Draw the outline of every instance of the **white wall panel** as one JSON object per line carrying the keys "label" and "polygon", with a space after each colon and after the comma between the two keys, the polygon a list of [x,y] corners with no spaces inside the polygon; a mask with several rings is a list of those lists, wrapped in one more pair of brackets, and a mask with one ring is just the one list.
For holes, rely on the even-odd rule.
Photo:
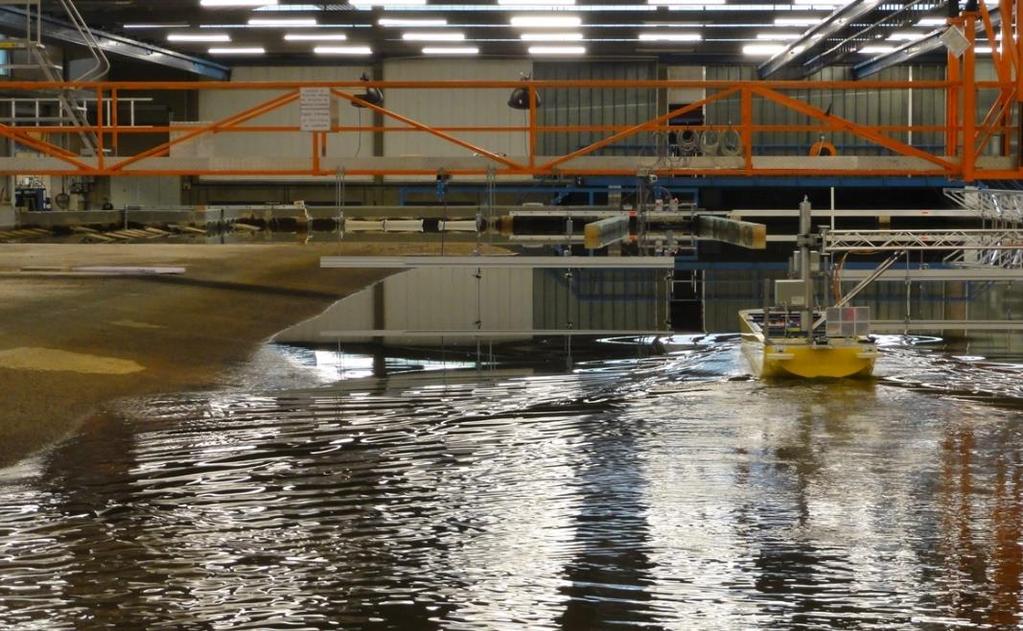
{"label": "white wall panel", "polygon": [[[701,66],[667,66],[667,80],[687,81],[690,80],[701,81],[705,79],[705,68]],[[691,103],[698,101],[706,97],[706,91],[701,88],[673,88],[668,90],[667,99],[668,104]]]}
{"label": "white wall panel", "polygon": [[[508,108],[507,103],[511,91],[506,89],[484,90],[389,90],[385,97],[385,104],[390,109],[431,126],[522,126],[528,124],[528,113]],[[384,75],[387,80],[517,80],[522,73],[531,73],[531,62],[527,60],[410,59],[384,62]],[[400,132],[385,134],[385,154],[389,156],[471,156],[471,151],[425,133]],[[472,133],[461,132],[452,134],[486,149],[512,156],[523,156],[527,154],[528,138],[527,133]],[[386,124],[391,127],[404,127],[402,123],[388,119]]]}
{"label": "white wall panel", "polygon": [[[226,157],[255,156],[309,157],[311,153],[310,133],[291,133],[223,133],[215,135],[212,142],[213,155]],[[232,71],[232,81],[344,81],[356,79],[364,72],[370,72],[369,68],[345,66],[341,67],[238,67]],[[216,121],[259,104],[283,93],[279,90],[236,91],[232,90],[206,90],[199,93],[200,121]],[[327,155],[337,157],[372,156],[372,133],[329,134]],[[255,125],[299,125],[299,107],[298,101],[254,119],[247,124]],[[338,107],[341,125],[357,125],[361,113],[362,124],[371,125],[371,115],[341,102]]]}
{"label": "white wall panel", "polygon": [[181,205],[181,188],[180,177],[150,176],[137,176],[133,177],[110,177],[110,192],[109,201],[117,209],[135,205],[150,208],[156,208]]}

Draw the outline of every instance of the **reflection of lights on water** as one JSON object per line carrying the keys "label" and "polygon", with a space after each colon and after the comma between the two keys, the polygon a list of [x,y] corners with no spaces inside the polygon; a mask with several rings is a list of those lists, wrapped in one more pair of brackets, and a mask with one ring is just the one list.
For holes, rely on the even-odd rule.
{"label": "reflection of lights on water", "polygon": [[338,381],[373,377],[382,364],[384,372],[388,375],[399,373],[452,370],[471,368],[476,368],[478,363],[459,360],[437,360],[396,357],[375,357],[371,354],[346,352],[329,349],[313,349],[284,345],[274,345],[274,352],[297,369],[312,376],[322,383],[332,383]]}
{"label": "reflection of lights on water", "polygon": [[878,347],[886,347],[917,346],[943,343],[944,339],[938,336],[916,335],[886,335],[876,334],[871,336]]}
{"label": "reflection of lights on water", "polygon": [[952,355],[951,358],[964,362],[980,362],[985,360],[986,358],[982,356],[970,355]]}
{"label": "reflection of lights on water", "polygon": [[[375,359],[372,355],[341,352],[326,350],[317,350],[312,353],[316,365],[311,366],[320,375],[328,379],[355,379],[373,376]],[[400,372],[435,371],[474,368],[476,364],[471,362],[448,360],[435,360],[388,357],[384,359],[385,371],[389,374]]]}
{"label": "reflection of lights on water", "polygon": [[601,344],[637,345],[647,345],[651,344],[658,338],[655,336],[617,336],[611,337],[600,338],[596,341]]}
{"label": "reflection of lights on water", "polygon": [[609,344],[642,345],[647,346],[659,342],[666,346],[677,346],[681,345],[698,346],[704,346],[711,345],[740,337],[739,333],[694,333],[692,334],[676,334],[653,336],[623,336],[609,337],[598,339],[599,343]]}
{"label": "reflection of lights on water", "polygon": [[333,351],[315,350],[313,354],[315,363],[312,367],[321,376],[329,379],[334,378],[348,379],[369,377],[373,375],[373,357],[368,355],[357,355]]}

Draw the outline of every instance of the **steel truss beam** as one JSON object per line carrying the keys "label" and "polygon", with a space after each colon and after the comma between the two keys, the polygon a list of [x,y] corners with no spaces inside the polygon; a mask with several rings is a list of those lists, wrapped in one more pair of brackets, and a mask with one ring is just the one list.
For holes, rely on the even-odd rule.
{"label": "steel truss beam", "polygon": [[965,230],[824,230],[822,251],[829,252],[870,251],[887,252],[903,250],[918,251],[947,251],[964,250],[1023,249],[1023,230],[969,229]]}
{"label": "steel truss beam", "polygon": [[[645,88],[664,90],[690,88],[705,90],[707,98],[630,126],[539,125],[535,102],[525,125],[440,127],[378,105],[368,104],[353,94],[355,87],[378,87],[384,90],[486,90],[522,87],[523,81],[334,82],[124,82],[53,83],[5,82],[4,89],[29,96],[41,90],[79,90],[95,93],[98,112],[116,101],[122,91],[256,90],[276,92],[276,96],[216,122],[166,127],[120,125],[116,117],[98,116],[94,124],[71,126],[7,126],[0,134],[42,155],[0,160],[0,173],[79,176],[166,175],[333,177],[340,171],[352,176],[432,176],[442,169],[454,177],[496,175],[500,177],[625,176],[647,173],[669,176],[837,176],[876,177],[881,175],[975,179],[1023,179],[1023,168],[1008,156],[986,156],[977,151],[977,141],[995,132],[1006,138],[1020,126],[997,112],[991,113],[984,124],[976,125],[974,104],[978,90],[997,89],[1003,94],[1016,95],[1015,87],[1001,82],[974,82],[973,73],[964,71],[962,80],[924,81],[763,81],[741,82],[705,81],[526,81],[529,90],[570,88],[596,91]],[[963,107],[943,125],[870,125],[838,116],[787,94],[797,90],[876,90],[879,95],[892,90],[935,90],[962,97]],[[704,155],[681,158],[669,155],[625,156],[597,155],[600,150],[643,133],[667,134],[679,128],[670,124],[671,118],[701,106],[727,100],[741,110],[738,122],[696,126],[695,131],[713,130],[742,140],[725,155]],[[392,126],[335,126],[328,132],[301,132],[297,112],[291,124],[263,125],[256,119],[296,101],[301,87],[329,88],[336,99],[362,105],[399,124]],[[170,156],[172,148],[208,135],[227,134],[299,134],[310,143],[306,157],[204,155],[200,157]],[[458,148],[464,155],[361,158],[330,156],[325,147],[349,139],[348,133],[424,133]],[[797,156],[759,155],[758,135],[770,132],[844,132],[872,142],[881,155]],[[606,137],[563,155],[539,155],[535,139],[545,134],[576,132],[607,133]],[[511,157],[457,137],[456,132],[511,134],[528,137],[529,154]],[[87,132],[115,151],[91,157],[71,155],[56,142],[57,138]],[[968,137],[972,142],[950,142],[952,153],[927,151],[897,138],[896,134],[914,132],[944,133],[947,138]],[[763,99],[807,118],[798,124],[761,124],[755,117],[754,99]],[[133,155],[117,155],[118,136],[140,133],[172,135],[168,141]]]}
{"label": "steel truss beam", "polygon": [[944,196],[953,202],[964,211],[984,219],[998,221],[1023,222],[1023,191],[1017,190],[989,189],[981,189],[971,187],[962,189],[944,188]]}

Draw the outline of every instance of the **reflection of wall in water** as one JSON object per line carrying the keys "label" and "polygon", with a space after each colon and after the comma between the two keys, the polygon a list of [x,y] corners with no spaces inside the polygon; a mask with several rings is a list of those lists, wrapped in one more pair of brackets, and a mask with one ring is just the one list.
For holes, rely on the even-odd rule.
{"label": "reflection of wall in water", "polygon": [[541,269],[534,270],[533,291],[533,319],[536,329],[584,329],[636,331],[662,330],[666,327],[667,310],[667,287],[663,270],[605,270],[583,269],[572,270],[570,278],[565,270]]}
{"label": "reflection of wall in water", "polygon": [[738,330],[738,317],[737,312],[741,309],[758,308],[764,305],[764,281],[786,278],[786,273],[780,270],[776,271],[751,270],[711,270],[704,272],[704,318],[706,330],[710,332],[733,332]]}
{"label": "reflection of wall in water", "polygon": [[[466,332],[477,331],[523,332],[521,338],[531,337],[528,332],[554,329],[636,331],[666,330],[667,287],[664,270],[573,270],[570,279],[562,269],[483,268],[479,272],[474,268],[431,267],[411,270],[391,276],[338,302],[322,314],[288,329],[274,338],[277,342],[301,344],[326,344],[336,339],[323,332],[352,331]],[[384,342],[391,343],[431,345],[473,341],[463,336],[434,337],[386,335]],[[364,335],[344,338],[350,341],[371,341]]]}
{"label": "reflection of wall in water", "polygon": [[[1019,320],[1023,315],[1023,289],[1010,283],[970,282],[914,282],[909,285],[909,314],[913,320]],[[751,270],[710,270],[705,272],[705,319],[707,332],[729,332],[737,330],[737,310],[762,307],[764,300],[763,295],[765,279],[787,278],[785,272],[780,270]],[[877,282],[864,290],[852,304],[871,307],[873,320],[904,320],[907,313],[907,287],[904,281]],[[816,291],[818,299],[830,300],[830,290],[820,281]],[[849,291],[853,283],[843,283],[843,289]]]}

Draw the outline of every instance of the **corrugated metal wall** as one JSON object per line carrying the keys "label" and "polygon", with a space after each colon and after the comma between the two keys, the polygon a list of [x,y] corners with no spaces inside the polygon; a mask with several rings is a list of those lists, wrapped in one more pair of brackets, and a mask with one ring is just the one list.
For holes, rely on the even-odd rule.
{"label": "corrugated metal wall", "polygon": [[[391,90],[385,96],[387,108],[432,126],[528,126],[528,113],[507,107],[510,90]],[[394,81],[465,80],[515,80],[531,71],[531,60],[474,60],[470,62],[432,59],[385,61],[384,77]],[[385,156],[470,156],[469,150],[425,133],[402,132],[384,134]],[[454,132],[455,136],[489,150],[512,156],[525,156],[528,151],[528,133]],[[386,127],[406,127],[396,121],[385,119]]]}
{"label": "corrugated metal wall", "polygon": [[[652,89],[617,89],[613,90],[558,89],[542,91],[541,97],[543,106],[538,115],[539,125],[628,125],[642,122],[657,116],[657,91]],[[604,63],[569,63],[537,62],[534,66],[534,77],[539,80],[648,80],[657,78],[656,64],[652,62]],[[600,140],[611,132],[553,133],[542,135],[538,143],[540,155],[563,155]],[[593,155],[634,155],[653,154],[657,146],[656,137],[641,134],[603,149]]]}
{"label": "corrugated metal wall", "polygon": [[[830,107],[833,114],[866,125],[945,125],[945,103],[943,90],[901,90],[864,90],[792,90],[785,94],[825,110]],[[818,134],[808,133],[763,132],[755,135],[754,144],[758,155],[803,155],[818,138]],[[815,120],[774,103],[754,96],[754,120],[762,124],[795,125],[812,124]],[[945,75],[945,65],[930,64],[889,68],[874,76],[871,80],[912,81],[943,80]],[[826,134],[825,140],[833,143],[844,155],[874,155],[890,153],[868,140],[846,133]],[[944,134],[939,131],[906,133],[891,131],[890,136],[919,148],[940,153],[944,146]],[[740,103],[737,97],[717,102],[707,106],[706,118],[708,123],[729,124],[740,120]],[[751,66],[709,66],[706,70],[707,80],[739,81],[756,79],[755,68]],[[851,79],[848,67],[830,67],[812,76],[811,80],[830,81]],[[978,98],[978,123],[995,98],[995,91],[982,91]],[[987,61],[979,61],[977,68],[977,80],[994,79],[993,66]]]}
{"label": "corrugated metal wall", "polygon": [[[881,91],[865,90],[798,90],[784,91],[786,95],[855,122],[868,125],[909,125],[909,102],[907,91]],[[762,132],[754,135],[755,152],[760,155],[805,155],[811,145],[819,140],[819,134],[808,132]],[[754,120],[760,124],[779,125],[807,125],[816,122],[812,118],[770,101],[755,96],[753,100]],[[824,139],[834,144],[842,155],[874,155],[887,152],[869,141],[847,133],[826,134]],[[707,107],[707,123],[728,124],[740,120],[740,103],[737,97],[713,103]],[[751,80],[755,78],[755,67],[716,66],[707,68],[707,79],[712,80]],[[812,80],[831,81],[850,79],[848,69],[844,67],[833,67],[825,69],[813,76]],[[908,80],[909,69],[904,67],[886,70],[877,78],[884,80]],[[929,139],[913,137],[914,145],[923,145]],[[897,133],[892,135],[905,142],[907,134]],[[943,116],[944,104],[942,100],[940,113],[932,114]]]}

